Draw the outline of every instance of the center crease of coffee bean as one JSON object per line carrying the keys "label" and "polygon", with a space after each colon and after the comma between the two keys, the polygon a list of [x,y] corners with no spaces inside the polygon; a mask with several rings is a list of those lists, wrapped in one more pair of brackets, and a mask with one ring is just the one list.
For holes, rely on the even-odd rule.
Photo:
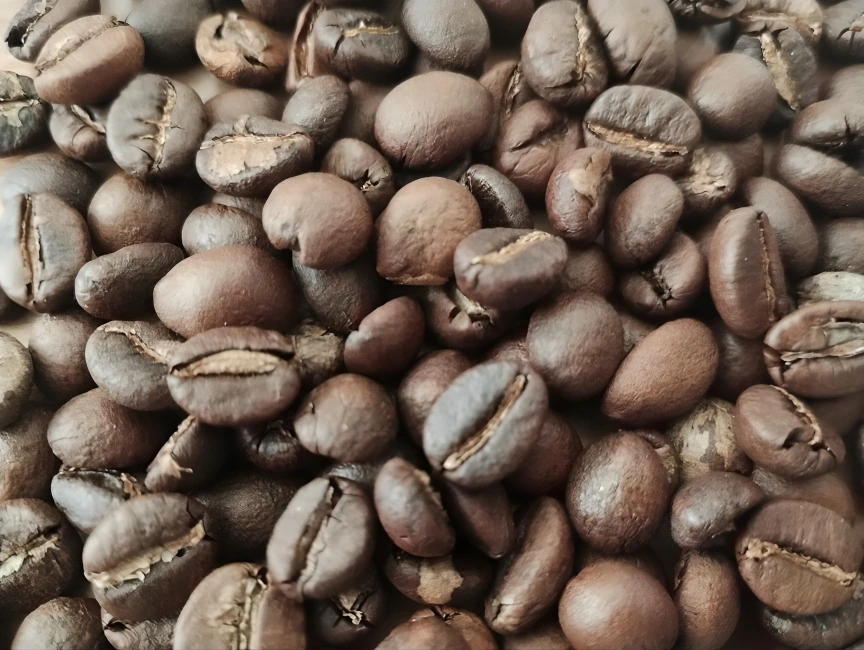
{"label": "center crease of coffee bean", "polygon": [[70,108],[71,112],[87,126],[91,128],[100,134],[106,134],[105,126],[96,121],[94,116],[84,107],[73,105]]}
{"label": "center crease of coffee bean", "polygon": [[267,590],[267,584],[264,578],[267,573],[262,569],[254,573],[250,573],[248,578],[243,579],[243,602],[235,602],[232,607],[222,614],[219,618],[226,624],[236,630],[236,638],[233,647],[239,650],[247,650],[251,649],[252,624],[259,605]]}
{"label": "center crease of coffee bean", "polygon": [[833,319],[812,329],[818,330],[814,338],[828,344],[824,347],[815,351],[782,351],[779,356],[788,366],[798,361],[808,359],[817,359],[826,357],[843,358],[853,358],[864,354],[864,323],[852,321],[840,321]]}
{"label": "center crease of coffee bean", "polygon": [[153,140],[156,145],[155,155],[151,156],[147,154],[151,159],[150,169],[159,169],[163,159],[165,143],[171,130],[179,127],[172,124],[172,117],[177,101],[177,95],[175,87],[171,81],[166,78],[164,80],[166,97],[165,104],[158,119],[154,120],[145,119],[142,123],[151,125],[156,127],[156,133],[149,135],[143,135],[138,139],[145,140]]}
{"label": "center crease of coffee bean", "polygon": [[858,572],[847,572],[835,565],[807,555],[790,551],[774,543],[756,539],[750,539],[744,554],[746,558],[760,561],[771,558],[778,558],[792,563],[822,578],[836,582],[844,586],[851,586],[858,576]]}
{"label": "center crease of coffee bean", "polygon": [[[821,426],[814,414],[808,409],[804,403],[791,393],[782,388],[775,386],[771,386],[784,396],[791,406],[793,410],[800,419],[804,421],[805,426],[804,430],[797,428],[792,431],[789,438],[784,443],[784,448],[790,448],[794,443],[801,442],[805,442],[815,450],[819,450],[823,449],[834,455],[833,450],[829,449],[824,443],[824,434]],[[809,439],[803,437],[806,433],[808,427],[813,430],[813,434]]]}
{"label": "center crease of coffee bean", "polygon": [[522,236],[498,250],[472,258],[470,263],[473,265],[498,265],[503,264],[511,260],[535,244],[553,238],[551,234],[540,231],[536,231]]}
{"label": "center crease of coffee bean", "polygon": [[766,295],[772,320],[773,323],[780,318],[777,312],[777,294],[773,284],[771,263],[765,231],[765,220],[768,218],[762,213],[758,213],[756,220],[758,230],[760,245],[761,266]]}
{"label": "center crease of coffee bean", "polygon": [[342,491],[336,483],[331,481],[324,497],[313,512],[305,526],[297,543],[295,554],[295,565],[292,572],[288,577],[287,583],[296,585],[301,594],[305,584],[317,568],[318,557],[325,547],[324,543],[319,539],[319,535],[326,522],[331,516],[342,496]]}
{"label": "center crease of coffee bean", "polygon": [[193,469],[181,466],[174,455],[174,451],[179,440],[189,429],[194,423],[194,419],[190,417],[186,419],[163,446],[157,454],[155,458],[147,468],[148,473],[159,466],[162,469],[161,473],[176,479],[181,479],[183,474],[194,474]]}
{"label": "center crease of coffee bean", "polygon": [[97,25],[80,34],[73,34],[67,37],[54,56],[36,65],[37,71],[42,72],[55,66],[65,59],[71,54],[86,43],[112,28],[126,25],[127,24],[116,19],[111,20],[111,21]]}
{"label": "center crease of coffee bean", "polygon": [[49,551],[58,549],[57,543],[59,536],[59,527],[50,527],[40,532],[23,545],[5,552],[0,552],[0,581],[18,572],[29,558],[37,561],[43,559]]}
{"label": "center crease of coffee bean", "polygon": [[168,359],[166,354],[150,346],[141,338],[140,331],[134,327],[128,328],[113,326],[108,326],[101,329],[104,333],[120,335],[126,338],[134,350],[147,360],[164,365],[168,365]]}
{"label": "center crease of coffee bean", "polygon": [[689,152],[689,148],[653,140],[635,133],[616,129],[604,126],[595,122],[587,121],[586,126],[592,134],[608,143],[632,149],[638,149],[653,155],[668,157],[677,156],[686,156]]}
{"label": "center crease of coffee bean", "polygon": [[285,360],[275,354],[261,351],[235,350],[219,352],[174,368],[171,372],[172,376],[186,378],[206,376],[253,376],[270,374],[283,364]]}
{"label": "center crease of coffee bean", "polygon": [[33,200],[30,194],[24,196],[25,208],[21,219],[19,241],[19,248],[22,259],[23,270],[29,279],[24,286],[28,302],[33,301],[41,286],[41,278],[44,262],[42,258],[42,252],[39,228],[31,223],[33,216]]}

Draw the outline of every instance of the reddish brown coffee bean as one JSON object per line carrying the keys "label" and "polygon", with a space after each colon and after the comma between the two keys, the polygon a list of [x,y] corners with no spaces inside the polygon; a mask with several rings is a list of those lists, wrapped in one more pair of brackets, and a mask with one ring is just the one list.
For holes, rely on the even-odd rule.
{"label": "reddish brown coffee bean", "polygon": [[197,207],[185,220],[181,233],[182,245],[187,254],[191,256],[212,249],[232,245],[249,245],[267,251],[273,250],[259,218],[241,209],[213,203]]}
{"label": "reddish brown coffee bean", "polygon": [[360,324],[357,331],[351,333],[345,341],[344,360],[346,368],[350,372],[378,378],[399,377],[410,367],[423,345],[425,326],[423,311],[416,302],[405,296],[386,303],[368,315]]}
{"label": "reddish brown coffee bean", "polygon": [[499,559],[508,553],[515,542],[515,529],[511,507],[506,490],[499,484],[494,484],[480,490],[469,490],[445,481],[439,484],[448,516],[452,519],[455,529],[466,537],[469,542],[490,558]]}
{"label": "reddish brown coffee bean", "polygon": [[719,346],[720,358],[718,370],[712,389],[713,393],[726,400],[734,401],[745,389],[757,384],[769,383],[769,377],[763,351],[764,345],[761,340],[744,338],[731,331],[722,319],[716,318],[709,324]]}
{"label": "reddish brown coffee bean", "polygon": [[683,552],[675,568],[673,597],[678,611],[680,628],[677,645],[684,650],[708,650],[722,647],[733,634],[738,624],[741,611],[740,597],[735,566],[726,556],[713,552],[690,551]]}
{"label": "reddish brown coffee bean", "polygon": [[428,328],[445,347],[463,350],[469,350],[483,347],[503,335],[511,325],[513,318],[511,314],[494,309],[487,309],[466,297],[452,280],[443,287],[430,287],[420,296],[426,317]]}
{"label": "reddish brown coffee bean", "polygon": [[562,292],[580,292],[589,291],[608,299],[614,290],[615,280],[614,272],[603,248],[596,244],[593,244],[587,248],[580,248],[568,244],[568,258],[558,285]]}
{"label": "reddish brown coffee bean", "polygon": [[373,218],[377,217],[388,205],[396,192],[393,171],[386,160],[376,149],[364,142],[350,138],[343,138],[332,145],[322,161],[321,172],[333,174],[354,185],[363,195],[369,205]]}
{"label": "reddish brown coffee bean", "polygon": [[90,336],[102,322],[77,308],[58,314],[40,316],[33,324],[30,332],[29,349],[33,362],[35,383],[41,392],[52,402],[62,403],[78,395],[96,387],[87,367],[85,356],[86,345]]}
{"label": "reddish brown coffee bean", "polygon": [[575,459],[582,453],[582,443],[577,433],[561,416],[550,410],[547,414],[537,440],[516,470],[505,479],[505,485],[511,492],[532,496],[556,493],[565,486]]}
{"label": "reddish brown coffee bean", "polygon": [[215,479],[224,466],[228,456],[230,440],[227,432],[205,425],[191,415],[181,423],[160,450],[147,468],[145,486],[152,492],[188,492],[202,488]]}
{"label": "reddish brown coffee bean", "polygon": [[608,204],[610,200],[613,178],[611,166],[611,157],[607,152],[588,147],[573,152],[559,162],[553,171],[545,195],[546,208],[552,228],[570,243],[588,245],[595,241],[603,228]]}

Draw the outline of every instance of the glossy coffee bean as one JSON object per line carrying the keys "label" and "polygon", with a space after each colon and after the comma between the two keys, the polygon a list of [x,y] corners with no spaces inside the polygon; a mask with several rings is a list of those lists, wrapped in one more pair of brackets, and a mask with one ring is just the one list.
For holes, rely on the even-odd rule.
{"label": "glossy coffee bean", "polygon": [[761,488],[769,498],[791,499],[812,502],[835,511],[848,521],[852,522],[856,519],[855,499],[849,486],[837,472],[831,472],[803,480],[788,480],[757,467],[752,474],[753,481]]}
{"label": "glossy coffee bean", "polygon": [[50,5],[39,0],[26,0],[18,12],[12,17],[5,30],[4,41],[14,57],[23,61],[34,61],[45,43],[57,30],[72,21],[83,16],[99,12],[100,6],[98,0],[60,0]]}
{"label": "glossy coffee bean", "polygon": [[35,384],[50,402],[64,402],[95,387],[95,384],[86,365],[85,348],[90,336],[102,322],[80,310],[71,310],[57,314],[43,314],[33,323],[30,333],[29,348],[33,363]]}
{"label": "glossy coffee bean", "polygon": [[83,650],[103,650],[111,647],[103,634],[99,606],[97,602],[90,598],[72,598],[60,597],[47,602],[33,610],[20,625],[11,644],[10,649],[21,650],[38,647],[48,650],[61,650],[68,647],[79,648]]}
{"label": "glossy coffee bean", "polygon": [[368,635],[382,623],[386,612],[387,600],[383,583],[376,570],[372,569],[361,579],[332,598],[313,601],[307,611],[308,629],[313,636],[322,641],[336,645],[346,645]]}
{"label": "glossy coffee bean", "polygon": [[236,447],[250,463],[265,471],[284,473],[307,469],[317,465],[316,459],[300,445],[290,419],[283,417],[263,424],[251,425],[237,429],[235,437]]}
{"label": "glossy coffee bean", "polygon": [[844,271],[856,273],[864,273],[864,256],[861,252],[860,242],[864,240],[864,230],[861,226],[861,222],[852,218],[840,218],[830,220],[821,225],[819,229],[820,247],[815,270],[822,271]]}
{"label": "glossy coffee bean", "polygon": [[346,369],[350,372],[377,378],[401,377],[411,365],[422,347],[425,324],[422,308],[414,301],[406,297],[401,297],[384,304],[364,318],[356,331],[351,333],[345,341],[344,358]]}
{"label": "glossy coffee bean", "polygon": [[[815,208],[842,216],[851,216],[859,214],[864,207],[864,176],[855,166],[825,153],[795,144],[786,144],[779,151],[775,160],[776,174],[777,179]],[[824,178],[830,178],[832,183],[825,183]]]}
{"label": "glossy coffee bean", "polygon": [[686,650],[705,650],[722,647],[733,634],[739,621],[741,607],[736,568],[728,558],[720,553],[696,551],[684,551],[675,568],[673,596],[679,615],[679,636],[677,645]]}
{"label": "glossy coffee bean", "polygon": [[396,191],[393,172],[388,162],[376,149],[364,142],[351,138],[343,138],[334,143],[327,152],[321,164],[321,172],[335,175],[352,184],[362,193],[368,204],[374,219],[386,208]]}
{"label": "glossy coffee bean", "polygon": [[51,481],[51,495],[56,506],[76,529],[85,535],[89,535],[106,515],[127,501],[148,492],[145,486],[134,475],[112,470],[93,470],[62,467]]}
{"label": "glossy coffee bean", "polygon": [[482,69],[482,65],[490,47],[490,38],[489,27],[485,17],[476,3],[465,0],[444,0],[434,8],[421,0],[407,0],[402,7],[401,20],[406,33],[419,50],[441,68],[459,71],[470,72]]}
{"label": "glossy coffee bean", "polygon": [[36,92],[31,78],[11,72],[1,71],[0,76],[0,155],[10,155],[36,142],[45,135],[48,106],[40,98]]}
{"label": "glossy coffee bean", "polygon": [[483,164],[474,164],[463,175],[460,182],[474,197],[480,207],[483,226],[487,228],[531,228],[533,224],[527,203],[518,188],[505,176],[493,168]]}
{"label": "glossy coffee bean", "polygon": [[220,123],[233,123],[245,115],[262,117],[274,120],[280,119],[284,108],[283,103],[271,94],[261,90],[240,88],[227,90],[210,98],[204,105],[205,113],[208,123],[212,127]]}
{"label": "glossy coffee bean", "polygon": [[99,185],[99,175],[85,164],[56,153],[37,153],[25,157],[10,167],[0,177],[0,199],[4,202],[18,195],[46,193],[53,194],[67,203],[81,214],[85,214],[90,201]]}
{"label": "glossy coffee bean", "polygon": [[186,493],[203,487],[215,479],[226,462],[229,449],[229,438],[228,433],[202,423],[191,415],[181,423],[159,451],[148,467],[144,485],[152,492],[177,492]]}
{"label": "glossy coffee bean", "polygon": [[210,203],[199,207],[192,211],[183,223],[181,234],[183,248],[189,256],[224,246],[237,245],[248,245],[267,251],[273,250],[265,232],[260,219],[244,210],[214,203]]}
{"label": "glossy coffee bean", "polygon": [[511,507],[506,491],[500,484],[494,484],[480,490],[470,491],[448,482],[442,482],[440,486],[449,517],[453,520],[455,529],[464,535],[470,543],[490,558],[499,559],[508,553],[515,542],[515,529]]}
{"label": "glossy coffee bean", "polygon": [[77,160],[88,163],[108,162],[111,158],[107,145],[106,128],[108,109],[105,105],[98,106],[54,105],[50,116],[49,127],[52,139],[63,154]]}
{"label": "glossy coffee bean", "polygon": [[789,131],[790,140],[797,144],[841,154],[860,150],[864,141],[864,111],[859,103],[850,99],[835,98],[810,105],[797,115]]}
{"label": "glossy coffee bean", "polygon": [[546,208],[553,229],[569,242],[575,244],[587,245],[594,242],[603,228],[603,223],[611,196],[612,182],[611,156],[607,152],[589,147],[575,151],[562,160],[553,171],[546,190]]}
{"label": "glossy coffee bean", "polygon": [[282,121],[300,126],[308,131],[317,151],[325,151],[335,140],[343,118],[347,111],[350,99],[350,92],[346,83],[336,76],[326,75],[305,80],[288,102],[282,115]]}
{"label": "glossy coffee bean", "polygon": [[53,412],[45,408],[30,403],[25,412],[14,422],[0,427],[0,487],[0,497],[3,501],[20,498],[47,498],[50,490],[51,478],[59,464],[47,442],[46,432]]}
{"label": "glossy coffee bean", "polygon": [[556,493],[565,486],[575,459],[582,451],[582,443],[578,435],[561,416],[550,410],[547,415],[537,440],[518,468],[505,479],[505,486],[513,493],[531,496],[539,496],[545,494]]}
{"label": "glossy coffee bean", "polygon": [[804,279],[797,286],[798,305],[802,307],[809,304],[827,301],[864,301],[864,275],[860,274],[840,271],[836,272],[826,271]]}
{"label": "glossy coffee bean", "polygon": [[0,393],[3,397],[0,403],[0,427],[10,424],[16,420],[22,413],[33,386],[34,376],[34,366],[29,352],[17,339],[10,334],[0,331],[0,370],[3,374],[0,378]]}

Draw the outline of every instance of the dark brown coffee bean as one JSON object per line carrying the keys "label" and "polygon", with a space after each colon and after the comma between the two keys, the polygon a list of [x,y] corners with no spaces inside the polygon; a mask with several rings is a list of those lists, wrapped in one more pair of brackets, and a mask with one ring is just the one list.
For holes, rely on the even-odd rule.
{"label": "dark brown coffee bean", "polygon": [[823,152],[793,144],[786,144],[779,151],[775,160],[776,178],[806,201],[818,209],[843,216],[857,216],[864,207],[864,176],[859,169],[839,158],[833,157]]}
{"label": "dark brown coffee bean", "polygon": [[438,648],[445,647],[451,650],[472,650],[468,643],[458,631],[449,627],[443,620],[437,617],[430,617],[419,620],[410,620],[398,626],[377,646],[377,650],[398,650],[409,647],[415,650],[434,650]]}
{"label": "dark brown coffee bean", "polygon": [[468,610],[444,606],[435,606],[435,607],[418,611],[413,614],[410,621],[416,622],[434,618],[443,621],[448,628],[457,631],[470,650],[490,650],[497,647],[497,643],[492,633],[486,625],[482,618]]}
{"label": "dark brown coffee bean", "polygon": [[424,425],[423,447],[433,469],[445,479],[470,489],[480,488],[501,480],[517,468],[539,435],[548,407],[548,396],[545,385],[539,375],[525,365],[512,362],[488,362],[470,369],[458,377],[434,404]]}
{"label": "dark brown coffee bean", "polygon": [[758,132],[746,138],[735,142],[719,141],[712,143],[712,147],[724,152],[732,161],[736,169],[739,188],[746,179],[763,176],[765,171],[764,158],[764,142],[762,137]]}
{"label": "dark brown coffee bean", "polygon": [[10,424],[20,416],[29,397],[33,386],[34,376],[34,366],[29,352],[17,339],[10,334],[0,331],[0,394],[2,398],[0,402],[0,427]]}
{"label": "dark brown coffee bean", "polygon": [[125,502],[148,492],[145,486],[133,475],[111,470],[93,470],[62,467],[51,481],[51,495],[57,507],[75,528],[85,535],[89,535],[107,514]]}
{"label": "dark brown coffee bean", "polygon": [[56,413],[49,426],[47,436],[53,452],[68,466],[80,468],[121,469],[149,462],[170,434],[172,424],[164,415],[134,411],[113,402],[103,389],[95,389],[71,399]]}
{"label": "dark brown coffee bean", "polygon": [[522,495],[537,496],[557,492],[565,486],[575,459],[582,451],[582,443],[578,435],[562,417],[550,410],[547,414],[537,440],[515,471],[508,476],[504,482],[509,491]]}
{"label": "dark brown coffee bean", "polygon": [[91,256],[89,232],[80,214],[70,206],[52,194],[28,194],[16,196],[4,203],[5,218],[0,227],[0,248],[3,252],[3,260],[0,264],[0,285],[5,294],[19,305],[36,312],[51,312],[60,310],[69,303],[74,281],[73,277]]}
{"label": "dark brown coffee bean", "polygon": [[823,34],[823,41],[828,52],[834,57],[842,61],[861,61],[864,57],[864,50],[854,37],[862,31],[862,15],[864,15],[864,4],[859,0],[847,0],[824,9]]}
{"label": "dark brown coffee bean", "polygon": [[95,387],[85,362],[85,348],[90,335],[102,322],[79,310],[70,311],[52,315],[44,314],[33,323],[30,331],[29,348],[33,363],[35,383],[42,393],[52,402],[64,402]]}
{"label": "dark brown coffee bean", "polygon": [[515,529],[511,507],[506,491],[500,484],[494,484],[480,490],[470,491],[445,481],[440,486],[447,513],[453,519],[455,529],[464,535],[470,543],[490,558],[499,559],[509,553],[515,541]]}
{"label": "dark brown coffee bean", "polygon": [[486,14],[493,32],[501,36],[508,37],[521,35],[528,24],[537,5],[536,0],[479,0],[477,3]]}
{"label": "dark brown coffee bean", "polygon": [[192,0],[181,5],[172,4],[171,0],[157,0],[135,7],[127,17],[127,23],[140,32],[144,40],[146,52],[146,61],[153,66],[171,66],[186,65],[195,60],[195,40],[198,24],[217,9],[222,0]]}
{"label": "dark brown coffee bean", "polygon": [[677,490],[681,481],[681,462],[675,450],[664,435],[654,430],[647,429],[632,431],[637,435],[650,444],[660,459],[666,472],[667,478],[670,488],[673,492]]}
{"label": "dark brown coffee bean", "polygon": [[49,125],[53,140],[63,154],[79,161],[90,163],[108,162],[111,158],[107,145],[106,127],[108,108],[104,106],[53,105]]}
{"label": "dark brown coffee bean", "polygon": [[0,71],[0,155],[10,155],[35,143],[45,135],[49,107],[40,98],[36,92],[31,78],[8,71]]}
{"label": "dark brown coffee bean", "polygon": [[349,138],[344,138],[334,143],[323,159],[321,167],[322,172],[335,175],[352,184],[361,192],[369,205],[373,218],[377,217],[387,206],[395,193],[393,171],[385,159],[376,149],[361,141]]}
{"label": "dark brown coffee bean", "polygon": [[61,597],[50,601],[38,607],[27,616],[21,624],[10,646],[10,650],[24,650],[37,647],[49,650],[59,650],[70,647],[78,648],[82,650],[99,650],[111,648],[102,631],[99,604],[92,598],[65,598]]}
{"label": "dark brown coffee bean", "polygon": [[307,610],[308,629],[312,635],[323,642],[335,645],[345,645],[365,637],[382,624],[387,610],[387,599],[384,586],[377,572],[374,568],[366,573],[365,577],[331,598],[312,602]]}
{"label": "dark brown coffee bean", "polygon": [[430,287],[421,295],[422,305],[426,315],[427,327],[445,347],[463,350],[474,349],[485,346],[506,332],[512,320],[510,314],[493,309],[487,309],[463,295],[454,282],[452,281],[443,287]]}
{"label": "dark brown coffee bean", "polygon": [[286,89],[290,92],[295,92],[304,81],[328,73],[327,67],[317,58],[314,37],[314,28],[316,20],[324,10],[323,2],[308,1],[301,8],[294,27],[293,37],[288,46],[288,70],[285,82]]}
{"label": "dark brown coffee bean", "polygon": [[533,227],[530,211],[519,189],[505,175],[486,165],[474,164],[463,175],[460,182],[474,197],[480,208],[484,228],[514,228],[525,229]]}
{"label": "dark brown coffee bean", "polygon": [[217,476],[227,460],[229,443],[228,432],[211,427],[190,416],[183,421],[159,451],[148,467],[144,483],[151,492],[188,492],[202,488]]}
{"label": "dark brown coffee bean", "polygon": [[654,325],[650,324],[631,315],[622,309],[618,309],[617,312],[621,320],[624,336],[624,349],[625,355],[629,354],[633,348],[652,332],[658,328]]}
{"label": "dark brown coffee bean", "polygon": [[686,650],[702,650],[722,647],[734,633],[740,617],[740,597],[735,566],[727,557],[718,553],[688,550],[684,552],[675,567],[673,597],[678,611],[679,623],[679,636],[676,646]]}
{"label": "dark brown coffee bean", "polygon": [[43,501],[36,499],[14,499],[0,503],[0,556],[3,562],[4,570],[0,579],[0,599],[5,617],[28,613],[40,605],[60,595],[66,591],[80,571],[80,559],[81,543],[75,532],[56,509]]}
{"label": "dark brown coffee bean", "polygon": [[736,16],[736,21],[744,32],[769,32],[781,30],[790,27],[796,30],[812,44],[818,43],[822,33],[823,13],[816,0],[747,0],[744,7]]}
{"label": "dark brown coffee bean", "polygon": [[283,103],[273,95],[264,91],[253,89],[231,89],[216,95],[203,104],[208,123],[212,127],[221,123],[233,123],[244,116],[261,117],[276,120],[280,119],[284,108]]}
{"label": "dark brown coffee bean", "polygon": [[388,95],[392,88],[387,85],[378,85],[362,81],[354,80],[349,83],[350,97],[349,106],[340,126],[338,137],[356,139],[377,147],[377,143],[374,132],[375,118],[377,110],[384,98]]}
{"label": "dark brown coffee bean", "polygon": [[52,477],[59,464],[48,444],[46,432],[53,413],[48,409],[31,403],[25,412],[15,422],[0,426],[0,501],[22,498],[48,498]]}
{"label": "dark brown coffee bean", "polygon": [[317,466],[316,458],[301,446],[289,418],[285,416],[263,424],[247,426],[237,429],[235,434],[236,446],[246,459],[257,467],[265,471],[285,473],[308,469]]}
{"label": "dark brown coffee bean", "polygon": [[679,319],[665,324],[645,337],[624,360],[610,382],[603,399],[602,410],[605,415],[630,426],[650,426],[684,414],[694,407],[705,394],[713,381],[717,370],[719,357],[717,344],[710,330],[700,322],[690,319]]}
{"label": "dark brown coffee bean", "polygon": [[100,12],[99,0],[58,0],[52,3],[47,3],[42,0],[26,0],[21,8],[11,19],[5,31],[4,40],[13,56],[23,61],[34,61],[45,43],[55,31],[72,21],[83,16]]}
{"label": "dark brown coffee bean", "polygon": [[864,301],[864,275],[856,273],[838,271],[840,272],[823,272],[805,279],[798,283],[797,287],[798,305],[802,307],[809,304],[827,301]]}
{"label": "dark brown coffee bean", "polygon": [[559,282],[559,289],[563,292],[593,292],[606,299],[614,292],[615,278],[614,272],[603,248],[596,244],[592,244],[589,248],[581,248],[568,244],[568,258],[563,272]]}
{"label": "dark brown coffee bean", "polygon": [[[406,0],[402,7],[401,20],[406,33],[419,50],[442,68],[463,72],[473,72],[481,69],[490,47],[489,26],[483,13],[473,0],[443,0],[434,7],[421,0]],[[447,101],[440,97],[442,104],[446,105]]]}
{"label": "dark brown coffee bean", "polygon": [[835,98],[810,105],[798,114],[792,124],[789,134],[790,140],[797,144],[841,155],[860,150],[864,144],[864,106],[852,99]]}
{"label": "dark brown coffee bean", "polygon": [[134,621],[126,619],[115,618],[103,609],[102,616],[103,632],[115,650],[152,650],[156,648],[168,648],[172,646],[174,627],[176,623],[176,617],[167,617],[150,621]]}
{"label": "dark brown coffee bean", "polygon": [[726,400],[734,401],[743,391],[751,386],[770,382],[763,354],[763,342],[758,339],[749,339],[741,337],[731,331],[721,319],[717,318],[712,321],[710,325],[718,344],[720,355],[718,371],[712,389],[713,393]]}
{"label": "dark brown coffee bean", "polygon": [[316,151],[325,151],[335,140],[342,120],[348,108],[351,93],[345,82],[336,76],[326,75],[306,80],[290,99],[286,106],[281,118],[283,122],[297,125],[307,130],[313,141]]}
{"label": "dark brown coffee bean", "polygon": [[196,501],[180,494],[149,494],[132,499],[111,512],[97,525],[85,544],[83,554],[84,575],[92,586],[95,597],[102,607],[117,617],[139,620],[158,618],[178,611],[196,586],[212,569],[216,559],[217,543],[209,536],[203,520],[205,508]]}
{"label": "dark brown coffee bean", "polygon": [[816,271],[841,271],[864,274],[864,256],[861,245],[864,240],[864,224],[858,218],[841,218],[829,220],[820,226],[819,230],[820,248],[816,266]]}
{"label": "dark brown coffee bean", "polygon": [[853,522],[856,518],[855,498],[850,488],[844,479],[837,472],[831,472],[803,480],[789,480],[758,467],[754,471],[752,476],[753,482],[763,489],[768,498],[800,500],[818,504],[836,512],[849,522]]}
{"label": "dark brown coffee bean", "polygon": [[493,117],[486,133],[476,148],[485,154],[492,149],[496,139],[501,125],[515,110],[529,101],[538,98],[525,79],[521,61],[514,59],[507,59],[491,66],[479,79],[480,83],[491,93],[493,100]]}
{"label": "dark brown coffee bean", "polygon": [[38,74],[34,86],[43,100],[56,104],[79,105],[99,103],[110,99],[139,73],[144,63],[145,45],[140,33],[125,23],[107,15],[92,15],[76,19],[57,30],[47,41],[40,51],[35,63]]}
{"label": "dark brown coffee bean", "polygon": [[852,598],[857,574],[862,555],[862,547],[850,524],[832,510],[803,501],[775,500],[765,504],[748,523],[736,542],[736,555],[741,576],[756,596],[766,605],[784,612],[801,615],[822,614],[835,610]]}
{"label": "dark brown coffee bean", "polygon": [[593,293],[562,293],[540,306],[531,317],[526,343],[531,363],[537,369],[553,392],[571,400],[583,400],[598,394],[606,387],[624,357],[622,327],[617,313],[606,300]]}
{"label": "dark brown coffee bean", "polygon": [[707,25],[724,21],[734,17],[744,8],[744,3],[739,0],[667,0],[670,10],[676,18],[688,26],[697,25]]}
{"label": "dark brown coffee bean", "polygon": [[738,174],[733,160],[722,148],[714,146],[703,146],[694,150],[689,164],[683,175],[675,181],[684,196],[684,213],[687,218],[693,218],[714,212],[733,196],[738,186]]}
{"label": "dark brown coffee bean", "polygon": [[67,203],[81,214],[86,214],[88,206],[99,184],[99,175],[85,164],[56,153],[38,153],[23,158],[0,176],[0,201],[4,202],[18,195],[46,193],[53,194]]}
{"label": "dark brown coffee bean", "polygon": [[294,360],[297,365],[304,389],[314,388],[342,371],[345,342],[343,337],[310,320],[306,320],[293,328],[289,334],[289,339],[294,347]]}
{"label": "dark brown coffee bean", "polygon": [[346,368],[350,372],[377,378],[399,377],[404,374],[411,365],[422,347],[425,327],[423,311],[416,302],[406,297],[401,297],[384,304],[364,318],[356,331],[351,333],[345,341],[344,358]]}
{"label": "dark brown coffee bean", "polygon": [[581,546],[576,553],[575,570],[577,574],[588,566],[613,559],[625,562],[649,574],[668,588],[666,572],[657,553],[649,547],[644,547],[631,554],[607,554],[587,546]]}
{"label": "dark brown coffee bean", "polygon": [[553,171],[546,190],[545,203],[550,222],[554,230],[570,243],[588,245],[595,241],[603,228],[607,207],[611,198],[612,180],[611,157],[607,152],[589,147],[575,151],[562,160]]}
{"label": "dark brown coffee bean", "polygon": [[[685,94],[690,81],[700,68],[719,53],[721,45],[720,40],[714,30],[704,27],[698,27],[692,16],[689,20],[682,16],[682,11],[690,11],[699,6],[706,6],[697,1],[696,5],[688,0],[666,0],[679,22],[678,36],[675,47],[676,55],[676,73],[672,88],[680,94]],[[740,5],[740,0],[719,0],[724,4]],[[724,10],[718,8],[718,14]],[[711,6],[712,11],[716,8]]]}
{"label": "dark brown coffee bean", "polygon": [[299,8],[302,3],[298,0],[242,0],[243,7],[258,19],[266,23],[280,27],[290,27],[296,17]]}
{"label": "dark brown coffee bean", "polygon": [[187,254],[192,255],[223,246],[236,245],[248,245],[267,251],[273,251],[260,219],[240,209],[212,203],[197,207],[187,218],[183,225],[181,236],[183,247]]}
{"label": "dark brown coffee bean", "polygon": [[611,153],[614,169],[627,176],[639,177],[651,173],[661,173],[674,176],[682,174],[686,170],[690,155],[701,138],[701,128],[698,117],[683,99],[665,90],[644,86],[616,86],[605,91],[586,112],[584,124],[586,144]]}
{"label": "dark brown coffee bean", "polygon": [[262,216],[265,199],[250,197],[237,197],[227,194],[217,193],[212,196],[212,202],[217,204],[240,209],[254,216],[260,220]]}

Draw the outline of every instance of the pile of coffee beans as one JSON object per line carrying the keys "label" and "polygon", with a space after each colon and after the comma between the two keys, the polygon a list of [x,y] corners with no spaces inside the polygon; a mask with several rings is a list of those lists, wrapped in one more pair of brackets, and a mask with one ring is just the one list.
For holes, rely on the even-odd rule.
{"label": "pile of coffee beans", "polygon": [[[4,32],[10,55],[33,64],[31,76],[0,71],[0,155],[18,157],[0,177],[0,323],[30,321],[28,346],[0,331],[0,649],[235,650],[579,650],[862,649],[864,636],[864,0],[241,0],[138,0],[124,17],[100,0],[26,0]],[[204,98],[187,82],[196,75],[222,91]]]}

